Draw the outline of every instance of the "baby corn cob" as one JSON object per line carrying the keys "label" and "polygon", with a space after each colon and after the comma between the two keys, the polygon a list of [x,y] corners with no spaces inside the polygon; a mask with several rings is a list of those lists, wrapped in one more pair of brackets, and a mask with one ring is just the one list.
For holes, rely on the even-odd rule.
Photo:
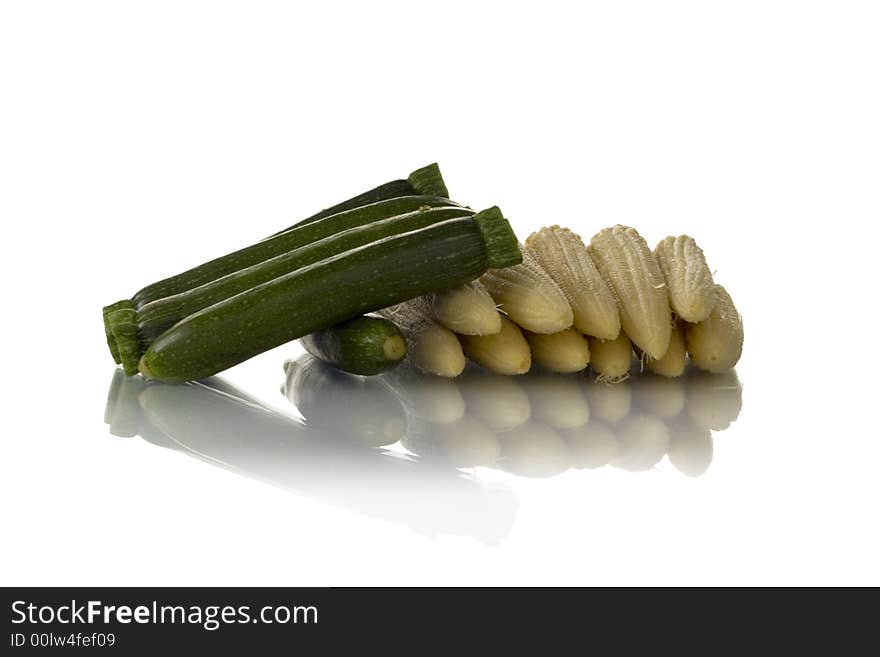
{"label": "baby corn cob", "polygon": [[594,338],[588,338],[591,358],[591,367],[601,382],[613,383],[626,379],[631,368],[633,352],[631,343],[626,334],[620,333],[616,340],[601,340]]}
{"label": "baby corn cob", "polygon": [[583,333],[602,339],[615,339],[620,332],[620,317],[616,299],[597,269],[580,236],[566,228],[551,226],[534,233],[526,240],[524,247],[560,288],[572,308],[574,328]]}
{"label": "baby corn cob", "polygon": [[696,324],[688,324],[686,331],[686,341],[688,353],[696,366],[708,372],[719,373],[733,368],[741,357],[744,334],[742,319],[724,287],[716,284],[717,303],[707,319]]}
{"label": "baby corn cob", "polygon": [[668,348],[671,332],[671,311],[664,277],[655,257],[642,237],[633,228],[618,225],[602,230],[591,239],[590,253],[598,268],[617,298],[622,327],[632,342],[651,358],[661,358]]}
{"label": "baby corn cob", "polygon": [[431,319],[417,303],[406,302],[380,310],[378,314],[393,322],[405,336],[407,343],[407,356],[412,363],[424,371],[444,377],[457,377],[463,370],[466,363],[461,346],[453,332]]}
{"label": "baby corn cob", "polygon": [[519,327],[507,318],[502,318],[502,329],[498,334],[486,336],[459,336],[465,355],[473,361],[491,371],[501,374],[515,375],[527,373],[531,366],[531,356],[529,347]]}
{"label": "baby corn cob", "polygon": [[553,280],[540,266],[531,254],[523,252],[523,263],[502,269],[491,269],[482,276],[481,281],[504,313],[520,326],[530,331],[538,333],[555,333],[571,326],[573,322],[572,310],[565,296]]}
{"label": "baby corn cob", "polygon": [[686,350],[684,334],[680,323],[676,322],[673,326],[670,338],[669,346],[665,354],[660,359],[653,359],[649,358],[645,360],[645,365],[648,370],[661,376],[674,378],[681,376],[684,372],[686,365]]}
{"label": "baby corn cob", "polygon": [[566,373],[577,372],[586,368],[590,360],[590,353],[587,338],[572,327],[559,332],[550,334],[542,334],[523,331],[530,348],[533,362],[553,372]]}
{"label": "baby corn cob", "polygon": [[436,321],[456,333],[468,335],[488,335],[497,334],[501,329],[501,318],[494,300],[484,286],[478,280],[443,292],[427,295],[427,299],[430,305],[430,313]]}
{"label": "baby corn cob", "polygon": [[715,304],[717,296],[713,279],[702,250],[696,243],[694,239],[686,235],[681,235],[677,237],[668,236],[657,245],[654,252],[667,283],[671,307],[680,318],[693,323],[701,322],[707,318]]}

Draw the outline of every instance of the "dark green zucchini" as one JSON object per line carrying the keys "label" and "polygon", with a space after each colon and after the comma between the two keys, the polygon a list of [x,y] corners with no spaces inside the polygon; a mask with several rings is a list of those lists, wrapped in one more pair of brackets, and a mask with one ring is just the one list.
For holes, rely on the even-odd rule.
{"label": "dark green zucchini", "polygon": [[341,203],[326,209],[287,228],[280,232],[315,221],[319,219],[364,205],[402,196],[417,195],[424,195],[444,197],[448,198],[449,194],[444,182],[437,163],[433,163],[414,171],[405,179],[391,181]]}
{"label": "dark green zucchini", "polygon": [[[267,242],[273,242],[277,236],[338,214],[366,206],[374,206],[378,203],[406,196],[432,196],[444,200],[446,204],[454,204],[448,200],[448,193],[436,163],[413,172],[406,181],[394,181],[376,188],[316,214],[258,243],[253,247],[259,247],[254,257],[266,258],[258,255]],[[244,252],[250,253],[247,248],[223,257],[213,260],[177,275],[147,286],[136,293],[132,298],[133,305],[138,308],[147,303],[166,296],[179,293],[259,261],[248,258]],[[379,213],[376,218],[383,218],[390,215]],[[408,211],[399,209],[395,214]]]}
{"label": "dark green zucchini", "polygon": [[404,434],[407,426],[405,409],[395,395],[378,379],[355,376],[342,372],[310,355],[304,355],[296,360],[285,363],[286,376],[284,394],[306,421],[307,425],[341,441],[348,441],[373,447],[395,444]]}
{"label": "dark green zucchini", "polygon": [[[474,215],[473,211],[457,207],[435,207],[422,206],[417,210],[344,230],[227,275],[183,293],[160,299],[144,306],[137,312],[138,336],[140,352],[138,358],[159,335],[179,321],[194,313],[256,286],[337,254],[371,243],[386,237],[418,229],[452,218]],[[338,222],[339,226],[348,225],[348,222]],[[117,349],[122,349],[122,345],[117,344]],[[352,212],[358,214],[360,210]]]}
{"label": "dark green zucchini", "polygon": [[[267,241],[279,234],[305,224],[311,223],[330,216],[382,201],[405,196],[425,196],[448,197],[448,192],[437,164],[433,163],[412,172],[407,179],[391,181],[322,211],[279,232],[262,241]],[[109,313],[121,307],[139,307],[157,299],[182,292],[235,270],[230,268],[218,274],[213,268],[219,264],[214,260],[195,268],[145,287],[135,294],[131,300],[126,299],[107,306],[103,310],[105,333],[108,345],[115,362],[120,363],[120,356],[107,317]]]}
{"label": "dark green zucchini", "polygon": [[140,360],[140,370],[146,377],[177,382],[204,378],[287,342],[369,312],[427,293],[448,289],[472,280],[491,268],[502,268],[521,262],[522,258],[515,235],[498,208],[494,207],[470,217],[449,220],[424,228],[392,237],[331,257],[252,288],[183,319],[156,339]]}
{"label": "dark green zucchini", "polygon": [[152,301],[183,292],[226,275],[340,231],[415,210],[423,206],[455,206],[456,204],[444,197],[421,195],[410,195],[379,201],[320,218],[289,229],[249,246],[205,263],[172,277],[150,285],[135,294],[131,301],[137,310]]}
{"label": "dark green zucchini", "polygon": [[391,322],[380,317],[361,316],[334,326],[312,333],[300,339],[302,345],[309,354],[329,365],[346,372],[367,376],[378,374],[398,365],[406,353],[406,342],[399,329]]}
{"label": "dark green zucchini", "polygon": [[[134,309],[138,311],[152,302],[179,295],[223,277],[260,263],[339,232],[405,213],[412,212],[424,207],[461,207],[443,197],[418,195],[394,198],[376,202],[315,220],[305,225],[292,228],[262,241],[208,262],[175,276],[158,282],[144,288],[130,300],[122,300],[103,308],[106,339],[112,355],[117,363],[121,361],[120,349],[109,322],[109,314],[121,309]],[[172,310],[169,314],[160,309],[158,315],[165,318],[174,317],[177,311]],[[151,340],[148,333],[147,345]],[[136,323],[142,323],[139,316]]]}

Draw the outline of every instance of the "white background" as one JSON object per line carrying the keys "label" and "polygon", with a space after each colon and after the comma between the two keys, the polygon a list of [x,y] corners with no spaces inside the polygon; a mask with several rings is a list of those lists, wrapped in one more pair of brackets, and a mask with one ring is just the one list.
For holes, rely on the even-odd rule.
{"label": "white background", "polygon": [[[0,205],[3,285],[2,360],[3,415],[1,583],[6,585],[663,584],[879,584],[878,500],[876,227],[880,216],[880,26],[875,2],[530,3],[4,2],[0,11]],[[99,308],[152,281],[260,238],[334,202],[437,160],[454,198],[477,207],[499,204],[522,238],[541,225],[564,223],[586,236],[617,222],[636,226],[652,244],[669,233],[694,234],[744,317],[743,410],[731,428],[716,436],[713,464],[702,478],[686,478],[665,462],[648,472],[570,470],[556,477],[531,480],[484,468],[468,475],[515,501],[515,519],[497,542],[442,529],[469,510],[466,498],[425,509],[422,522],[383,519],[380,507],[359,508],[359,481],[328,478],[327,497],[280,489],[142,441],[110,436],[101,416],[113,366],[104,343]],[[279,394],[282,361],[299,350],[291,344],[229,371],[227,378],[280,409],[290,408]]]}

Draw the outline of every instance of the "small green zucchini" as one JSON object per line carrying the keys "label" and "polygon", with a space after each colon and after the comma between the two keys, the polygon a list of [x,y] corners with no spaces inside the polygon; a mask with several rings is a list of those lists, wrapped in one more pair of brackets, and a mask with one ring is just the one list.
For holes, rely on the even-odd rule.
{"label": "small green zucchini", "polygon": [[369,316],[361,316],[334,326],[312,333],[300,339],[301,344],[309,354],[329,365],[349,373],[369,376],[381,373],[398,365],[406,353],[406,341],[398,328],[391,322],[384,318]]}
{"label": "small green zucchini", "polygon": [[512,229],[496,206],[470,217],[452,219],[344,252],[254,287],[184,318],[156,339],[141,358],[139,369],[147,378],[179,382],[204,378],[294,339],[417,296],[450,288],[471,281],[490,268],[500,268],[521,262],[522,256]]}

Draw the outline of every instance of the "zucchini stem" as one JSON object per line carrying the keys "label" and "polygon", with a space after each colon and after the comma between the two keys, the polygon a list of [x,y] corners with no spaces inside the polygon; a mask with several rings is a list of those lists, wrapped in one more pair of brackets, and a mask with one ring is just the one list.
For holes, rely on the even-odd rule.
{"label": "zucchini stem", "polygon": [[493,206],[474,215],[473,219],[477,226],[485,243],[489,269],[501,269],[522,263],[523,258],[517,238],[508,221],[504,217],[499,207]]}
{"label": "zucchini stem", "polygon": [[423,195],[438,196],[448,198],[449,194],[437,163],[432,163],[414,171],[408,176],[407,181],[417,193]]}

